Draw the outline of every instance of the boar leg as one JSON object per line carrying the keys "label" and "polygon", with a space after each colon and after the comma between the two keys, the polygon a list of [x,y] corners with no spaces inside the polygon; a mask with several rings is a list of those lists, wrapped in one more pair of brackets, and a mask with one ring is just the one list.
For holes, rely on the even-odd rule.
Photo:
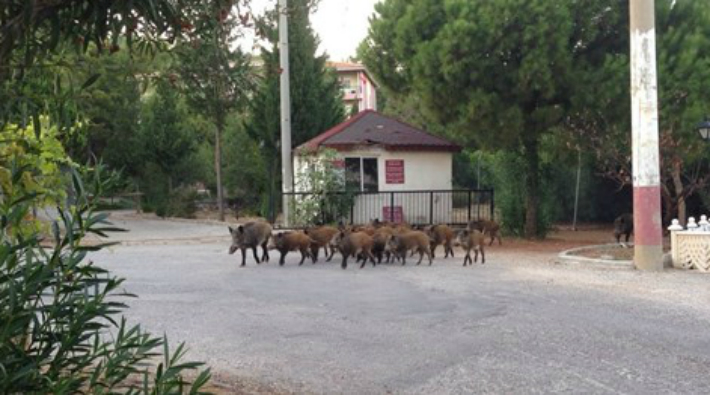
{"label": "boar leg", "polygon": [[285,264],[285,256],[287,255],[287,251],[285,250],[281,250],[280,252],[281,254],[279,263],[281,267],[282,266]]}
{"label": "boar leg", "polygon": [[425,250],[424,248],[420,248],[419,251],[420,257],[418,263],[417,261],[417,265],[420,265],[422,261],[424,256],[424,252]]}
{"label": "boar leg", "polygon": [[242,267],[246,265],[246,255],[247,251],[245,247],[244,247],[239,250],[241,250],[241,254],[243,259],[242,258],[242,263],[241,265]]}
{"label": "boar leg", "polygon": [[257,246],[256,245],[252,247],[253,255],[257,264],[260,264],[261,262],[259,257],[258,256]]}
{"label": "boar leg", "polygon": [[406,250],[404,251],[399,253],[399,258],[401,259],[403,267],[405,264],[406,266],[406,258],[407,252]]}
{"label": "boar leg", "polygon": [[[311,248],[311,257],[314,264],[315,264],[318,258],[319,252],[319,248],[317,245],[313,245],[309,248]],[[326,255],[327,257],[327,252]]]}
{"label": "boar leg", "polygon": [[477,262],[479,251],[479,250],[477,247],[475,250],[474,261],[472,262]]}
{"label": "boar leg", "polygon": [[326,260],[326,262],[330,262],[332,259],[335,253],[335,248],[331,247],[330,252]]}
{"label": "boar leg", "polygon": [[271,259],[270,258],[268,251],[268,245],[267,247],[268,241],[266,241],[261,245],[263,250],[262,262],[267,262]]}
{"label": "boar leg", "polygon": [[341,264],[341,268],[344,269],[348,268],[347,267],[347,259],[350,254],[342,253],[343,260]]}
{"label": "boar leg", "polygon": [[300,250],[302,257],[300,263],[299,261],[299,266],[301,266],[305,260],[309,255],[309,253],[307,249],[302,249]]}
{"label": "boar leg", "polygon": [[431,254],[428,255],[429,261],[429,266],[431,266],[433,261],[432,256]]}
{"label": "boar leg", "polygon": [[371,251],[367,251],[367,255],[369,255],[371,263],[372,263],[373,267],[377,266],[376,265],[375,259],[374,256]]}
{"label": "boar leg", "polygon": [[625,236],[625,240],[627,244],[629,241],[629,240],[631,233],[629,232],[627,232]]}
{"label": "boar leg", "polygon": [[451,257],[454,258],[454,251],[451,243],[449,242],[448,246],[450,254]]}
{"label": "boar leg", "polygon": [[435,256],[435,251],[437,247],[437,243],[436,245],[433,241],[431,244],[430,251],[432,256]]}
{"label": "boar leg", "polygon": [[480,262],[483,264],[485,264],[485,257],[484,248],[481,246],[480,250],[481,254],[482,261]]}

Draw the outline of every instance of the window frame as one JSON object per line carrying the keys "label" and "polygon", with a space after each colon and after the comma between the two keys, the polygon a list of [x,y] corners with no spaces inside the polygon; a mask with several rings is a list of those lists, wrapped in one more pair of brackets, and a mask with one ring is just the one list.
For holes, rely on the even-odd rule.
{"label": "window frame", "polygon": [[[375,156],[352,156],[348,157],[342,157],[345,164],[345,173],[346,184],[347,186],[348,172],[347,160],[358,160],[359,178],[358,192],[373,192],[375,193],[380,192],[380,176],[379,172],[380,168],[379,163],[379,157]],[[375,190],[365,190],[365,160],[375,160],[375,178],[376,176]]]}

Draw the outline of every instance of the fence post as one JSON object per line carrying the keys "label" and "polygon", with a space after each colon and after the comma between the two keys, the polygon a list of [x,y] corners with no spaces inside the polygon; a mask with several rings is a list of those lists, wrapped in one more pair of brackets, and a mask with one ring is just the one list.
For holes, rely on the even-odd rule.
{"label": "fence post", "polygon": [[434,200],[433,202],[434,192],[432,191],[430,191],[430,201],[429,199],[430,205],[430,218],[429,224],[432,225],[433,225],[434,221],[433,220]]}
{"label": "fence post", "polygon": [[352,224],[354,223],[354,210],[357,199],[359,196],[358,194],[354,194],[354,197],[351,204],[350,215],[350,219],[349,223]]}
{"label": "fence post", "polygon": [[394,223],[394,192],[390,192],[390,217],[389,222]]}
{"label": "fence post", "polygon": [[469,188],[468,193],[468,210],[467,223],[469,223],[471,222],[472,210],[472,192]]}

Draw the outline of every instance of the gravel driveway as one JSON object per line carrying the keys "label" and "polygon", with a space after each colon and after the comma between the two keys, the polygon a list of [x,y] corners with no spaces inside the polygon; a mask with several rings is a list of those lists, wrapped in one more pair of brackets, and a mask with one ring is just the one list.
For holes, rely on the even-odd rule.
{"label": "gravel driveway", "polygon": [[129,242],[96,255],[93,260],[127,278],[126,289],[141,296],[130,302],[129,317],[157,334],[167,332],[172,342],[187,341],[191,358],[208,362],[223,383],[246,381],[260,384],[260,392],[373,394],[390,393],[443,394],[486,393],[710,393],[710,277],[697,273],[674,271],[654,274],[614,270],[596,270],[553,264],[554,254],[506,251],[506,245],[489,247],[487,264],[464,268],[459,251],[456,260],[437,258],[433,266],[389,265],[341,270],[337,263],[297,266],[298,254],[290,254],[285,267],[279,267],[274,255],[270,264],[255,265],[250,255],[246,268],[239,268],[240,255],[228,256],[229,237],[225,226],[123,218],[114,222],[134,231],[118,237]]}

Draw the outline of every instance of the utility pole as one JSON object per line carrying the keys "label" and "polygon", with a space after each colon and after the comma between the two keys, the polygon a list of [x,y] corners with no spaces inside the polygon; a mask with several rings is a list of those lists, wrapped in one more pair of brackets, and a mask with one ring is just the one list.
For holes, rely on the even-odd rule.
{"label": "utility pole", "polygon": [[661,211],[658,110],[656,52],[655,13],[654,0],[630,0],[631,80],[632,118],[632,151],[634,222],[634,262],[637,269],[651,271],[662,270],[662,234]]}
{"label": "utility pole", "polygon": [[581,153],[581,149],[582,148],[578,147],[578,163],[576,177],[575,199],[574,204],[573,220],[572,229],[573,231],[577,231],[577,220],[578,214],[579,196],[580,190],[581,172],[582,160]]}
{"label": "utility pole", "polygon": [[291,112],[289,62],[288,25],[288,7],[287,0],[279,0],[279,43],[280,65],[280,96],[281,118],[281,147],[282,169],[282,200],[283,224],[285,227],[289,226],[290,219],[289,194],[292,190],[293,184],[293,174],[291,154],[292,147],[291,140]]}

